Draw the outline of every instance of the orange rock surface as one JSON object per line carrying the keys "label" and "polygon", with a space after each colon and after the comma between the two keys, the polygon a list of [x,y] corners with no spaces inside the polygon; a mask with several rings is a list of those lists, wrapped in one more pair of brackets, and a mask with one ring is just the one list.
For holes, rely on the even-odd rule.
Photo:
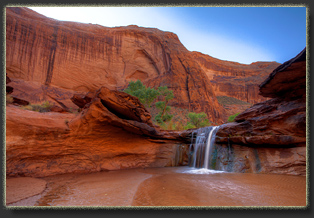
{"label": "orange rock surface", "polygon": [[208,55],[203,54],[199,52],[192,52],[192,55],[199,64],[206,74],[210,81],[216,95],[217,96],[226,96],[233,97],[246,102],[253,104],[263,101],[268,100],[259,94],[259,84],[264,81],[273,70],[281,64],[274,62],[255,62],[248,65],[235,62],[220,60],[212,57]]}
{"label": "orange rock surface", "polygon": [[213,89],[208,79],[189,51],[183,46],[176,35],[170,32],[164,32],[154,28],[143,28],[132,25],[126,27],[108,28],[98,25],[59,21],[45,17],[29,9],[8,7],[6,11],[6,68],[8,76],[12,78],[35,82],[49,86],[56,86],[60,88],[83,92],[94,91],[103,86],[113,89],[120,89],[125,88],[130,80],[140,79],[149,87],[168,86],[174,93],[175,99],[170,103],[174,106],[188,109],[195,112],[206,112],[210,121],[217,123],[222,123],[224,118],[224,110],[217,100]]}
{"label": "orange rock surface", "polygon": [[6,119],[6,172],[8,176],[23,176],[40,177],[68,173],[82,173],[131,168],[156,167],[186,165],[188,161],[187,157],[188,145],[184,142],[190,131],[177,132],[161,131],[152,124],[150,115],[138,99],[123,92],[111,91],[104,87],[98,91],[93,99],[78,115],[67,113],[62,114],[53,112],[42,113],[24,110],[14,106],[7,106]]}

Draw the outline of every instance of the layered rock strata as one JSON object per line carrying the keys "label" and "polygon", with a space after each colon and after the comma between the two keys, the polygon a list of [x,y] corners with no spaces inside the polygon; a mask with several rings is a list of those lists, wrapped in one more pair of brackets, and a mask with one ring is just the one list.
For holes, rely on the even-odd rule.
{"label": "layered rock strata", "polygon": [[218,155],[215,164],[217,168],[228,168],[232,171],[247,171],[269,173],[283,173],[299,175],[305,175],[306,171],[306,50],[304,49],[299,55],[276,68],[260,86],[260,94],[265,97],[270,97],[271,99],[254,105],[236,117],[235,122],[222,125],[217,133],[216,142],[222,145],[216,145],[216,151]]}
{"label": "layered rock strata", "polygon": [[11,91],[6,93],[11,95],[13,99],[20,99],[32,104],[41,104],[44,102],[48,102],[52,105],[54,105],[54,108],[58,108],[63,111],[73,111],[79,108],[71,99],[74,95],[83,95],[85,92],[79,92],[53,86],[48,86],[41,84],[37,82],[29,81],[25,81],[21,79],[10,78],[10,83],[8,83],[7,88],[10,87]]}
{"label": "layered rock strata", "polygon": [[196,112],[206,112],[210,121],[217,123],[222,123],[224,118],[224,109],[218,102],[209,81],[204,72],[188,50],[183,46],[176,35],[170,32],[164,32],[154,28],[143,28],[132,25],[126,27],[108,28],[98,25],[59,21],[45,17],[27,8],[6,7],[6,70],[9,77],[37,83],[48,86],[53,86],[74,91],[87,92],[93,92],[104,86],[111,89],[120,89],[125,88],[130,80],[142,80],[145,85],[152,87],[166,86],[173,91],[175,96],[170,105],[183,108]]}
{"label": "layered rock strata", "polygon": [[256,62],[249,64],[242,64],[235,62],[219,60],[208,55],[203,54],[199,52],[192,52],[192,55],[199,64],[206,74],[210,81],[216,95],[217,96],[226,96],[233,97],[240,100],[253,104],[267,100],[267,97],[259,95],[259,84],[264,81],[273,70],[281,64],[274,62]]}
{"label": "layered rock strata", "polygon": [[92,100],[78,115],[67,113],[63,114],[51,112],[41,113],[25,110],[12,106],[7,106],[6,121],[6,176],[21,176],[40,177],[68,173],[83,173],[132,168],[155,167],[186,165],[188,160],[188,146],[185,142],[190,131],[182,132],[161,131],[152,124],[150,115],[138,99],[125,93],[110,90],[104,87],[97,92]]}

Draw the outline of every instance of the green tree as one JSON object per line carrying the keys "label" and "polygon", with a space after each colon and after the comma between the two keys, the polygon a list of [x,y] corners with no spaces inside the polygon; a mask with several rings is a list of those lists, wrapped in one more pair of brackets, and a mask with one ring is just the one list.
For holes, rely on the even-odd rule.
{"label": "green tree", "polygon": [[129,86],[123,91],[133,96],[137,97],[140,101],[141,103],[145,105],[145,107],[151,107],[152,102],[160,95],[159,91],[151,88],[146,88],[146,86],[139,80],[135,81],[137,82],[131,81],[129,82]]}
{"label": "green tree", "polygon": [[169,101],[173,99],[174,98],[173,91],[168,89],[167,86],[161,86],[163,87],[159,87],[158,90],[163,99],[163,101],[156,102],[156,106],[160,111],[155,118],[155,121],[156,119],[157,123],[162,124],[169,121],[173,118],[173,115],[168,114],[168,113],[171,109],[170,105],[169,107],[168,105]]}
{"label": "green tree", "polygon": [[170,112],[171,108],[168,104],[170,100],[174,98],[173,91],[168,89],[167,86],[163,86],[158,88],[157,90],[152,88],[146,88],[146,86],[139,80],[136,81],[130,81],[128,87],[123,91],[129,94],[138,98],[142,104],[146,107],[151,107],[152,102],[159,96],[161,96],[162,100],[163,101],[156,102],[155,106],[160,112],[156,115],[155,120],[158,124],[163,125],[170,120],[174,117],[167,112]]}
{"label": "green tree", "polygon": [[195,126],[189,122],[188,122],[186,126],[184,126],[184,129],[189,129],[196,128],[196,126]]}
{"label": "green tree", "polygon": [[188,117],[190,120],[185,127],[187,129],[194,128],[198,128],[202,127],[209,126],[211,125],[208,119],[207,120],[207,116],[203,111],[202,113],[198,113],[190,112],[188,115]]}
{"label": "green tree", "polygon": [[168,89],[167,86],[162,86],[158,88],[158,90],[160,94],[163,98],[163,101],[157,102],[156,105],[157,108],[162,109],[161,117],[162,116],[166,113],[165,112],[170,110],[170,108],[171,107],[167,106],[170,100],[172,100],[174,98],[173,91]]}

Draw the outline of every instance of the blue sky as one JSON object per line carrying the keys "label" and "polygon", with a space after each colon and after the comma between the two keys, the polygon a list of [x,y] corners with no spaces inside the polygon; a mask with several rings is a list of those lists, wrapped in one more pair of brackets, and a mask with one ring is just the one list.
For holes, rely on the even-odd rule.
{"label": "blue sky", "polygon": [[176,33],[183,44],[189,51],[198,51],[209,55],[219,59],[233,61],[241,63],[249,64],[256,61],[275,61],[282,63],[296,56],[306,45],[306,7],[29,7],[32,9],[46,16],[60,20],[73,21],[97,24],[110,27],[119,26],[125,26],[133,24],[144,27],[152,27]]}

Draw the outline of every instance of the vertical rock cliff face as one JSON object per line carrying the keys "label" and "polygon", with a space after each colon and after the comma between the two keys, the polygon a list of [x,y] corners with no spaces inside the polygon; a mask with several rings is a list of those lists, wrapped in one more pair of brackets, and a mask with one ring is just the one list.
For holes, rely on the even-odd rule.
{"label": "vertical rock cliff face", "polygon": [[260,92],[262,96],[272,98],[268,100],[254,105],[236,117],[235,122],[222,125],[217,134],[216,140],[217,144],[215,149],[216,155],[216,168],[230,171],[245,172],[279,173],[299,175],[306,175],[306,63],[306,48],[300,54],[276,68],[260,86]]}
{"label": "vertical rock cliff face", "polygon": [[259,95],[259,84],[264,81],[267,77],[274,69],[280,65],[279,63],[275,62],[256,62],[249,65],[233,62],[227,61],[223,61],[201,53],[197,52],[192,52],[192,55],[202,68],[205,72],[211,83],[214,89],[216,96],[226,96],[233,97],[246,102],[253,104],[263,101],[267,100],[267,98]]}
{"label": "vertical rock cliff face", "polygon": [[108,28],[97,25],[58,21],[41,15],[27,8],[10,8],[6,8],[6,61],[7,73],[10,78],[36,82],[50,86],[56,86],[62,88],[85,92],[97,90],[100,86],[105,86],[111,89],[120,89],[125,88],[130,80],[140,79],[147,85],[152,87],[161,86],[168,86],[174,93],[173,105],[197,112],[205,111],[208,115],[210,120],[220,124],[224,115],[224,109],[219,105],[210,82],[202,69],[191,54],[180,42],[175,34],[151,28],[142,28],[135,26]]}

